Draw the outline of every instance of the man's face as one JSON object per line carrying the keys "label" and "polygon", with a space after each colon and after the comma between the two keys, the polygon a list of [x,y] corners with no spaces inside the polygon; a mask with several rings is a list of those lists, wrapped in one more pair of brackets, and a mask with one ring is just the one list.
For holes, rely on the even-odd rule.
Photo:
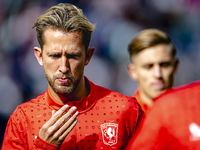
{"label": "man's face", "polygon": [[79,87],[81,82],[83,79],[84,66],[87,65],[88,61],[86,57],[85,48],[85,47],[82,43],[82,34],[78,32],[65,32],[58,30],[47,29],[44,33],[44,43],[43,48],[42,57],[41,61],[39,58],[39,63],[43,66],[45,75],[51,88],[58,94],[70,94]]}
{"label": "man's face", "polygon": [[173,85],[173,76],[176,69],[177,61],[172,55],[171,51],[169,46],[165,44],[160,44],[143,50],[136,55],[134,59],[134,63],[130,65],[129,70],[129,72],[133,79],[137,80],[139,85],[140,96],[141,95],[151,98],[151,99],[156,97],[167,90],[167,89],[172,87]]}

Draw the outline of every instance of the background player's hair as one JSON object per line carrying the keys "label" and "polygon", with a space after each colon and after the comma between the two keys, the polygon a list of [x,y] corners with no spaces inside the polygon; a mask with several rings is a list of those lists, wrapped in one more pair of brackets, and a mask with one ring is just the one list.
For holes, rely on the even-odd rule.
{"label": "background player's hair", "polygon": [[160,30],[156,29],[146,29],[142,31],[141,31],[130,43],[128,47],[129,57],[130,55],[130,60],[132,63],[132,57],[139,53],[141,51],[147,48],[155,46],[159,44],[166,44],[170,46],[172,52],[172,56],[175,57],[176,53],[176,48],[168,34]]}

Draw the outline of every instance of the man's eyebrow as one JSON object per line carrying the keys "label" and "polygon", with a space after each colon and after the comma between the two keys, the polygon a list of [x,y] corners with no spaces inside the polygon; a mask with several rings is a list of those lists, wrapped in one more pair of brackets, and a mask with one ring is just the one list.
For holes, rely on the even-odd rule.
{"label": "man's eyebrow", "polygon": [[48,50],[47,55],[54,54],[60,54],[62,52],[56,51],[49,51]]}
{"label": "man's eyebrow", "polygon": [[148,65],[154,65],[154,63],[146,63],[141,66],[148,66],[146,65],[150,66]]}
{"label": "man's eyebrow", "polygon": [[72,51],[74,52],[65,53],[65,55],[81,55],[81,52],[76,52]]}
{"label": "man's eyebrow", "polygon": [[152,62],[147,62],[143,63],[143,65],[147,65],[151,64],[151,65],[155,63]]}

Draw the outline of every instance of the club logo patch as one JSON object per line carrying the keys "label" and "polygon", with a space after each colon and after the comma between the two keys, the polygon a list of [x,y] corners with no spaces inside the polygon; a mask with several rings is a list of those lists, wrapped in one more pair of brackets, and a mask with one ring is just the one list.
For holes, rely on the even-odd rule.
{"label": "club logo patch", "polygon": [[111,146],[117,143],[118,128],[118,124],[114,123],[105,123],[100,125],[102,133],[103,140],[104,144]]}

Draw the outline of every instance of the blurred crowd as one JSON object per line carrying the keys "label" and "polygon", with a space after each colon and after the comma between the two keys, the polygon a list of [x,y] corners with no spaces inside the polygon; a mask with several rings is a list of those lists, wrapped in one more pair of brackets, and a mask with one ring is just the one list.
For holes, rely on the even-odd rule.
{"label": "blurred crowd", "polygon": [[88,17],[89,21],[96,24],[96,29],[93,34],[90,46],[97,48],[91,61],[85,70],[85,75],[96,84],[100,85],[129,96],[133,94],[137,87],[137,82],[132,81],[129,76],[127,70],[127,65],[129,62],[127,47],[129,43],[136,35],[141,30],[147,28],[158,28],[168,33],[176,45],[180,62],[178,70],[175,76],[175,86],[181,85],[190,82],[200,79],[200,1],[198,0],[122,0],[47,0],[0,0],[0,93],[1,97],[0,102],[0,116],[1,122],[0,141],[2,142],[3,135],[8,118],[18,105],[31,99],[44,92],[47,88],[47,82],[43,73],[42,67],[40,67],[34,55],[33,46],[39,46],[36,37],[36,31],[32,27],[38,17],[50,7],[58,3],[63,2],[71,3],[83,9],[84,14]]}

